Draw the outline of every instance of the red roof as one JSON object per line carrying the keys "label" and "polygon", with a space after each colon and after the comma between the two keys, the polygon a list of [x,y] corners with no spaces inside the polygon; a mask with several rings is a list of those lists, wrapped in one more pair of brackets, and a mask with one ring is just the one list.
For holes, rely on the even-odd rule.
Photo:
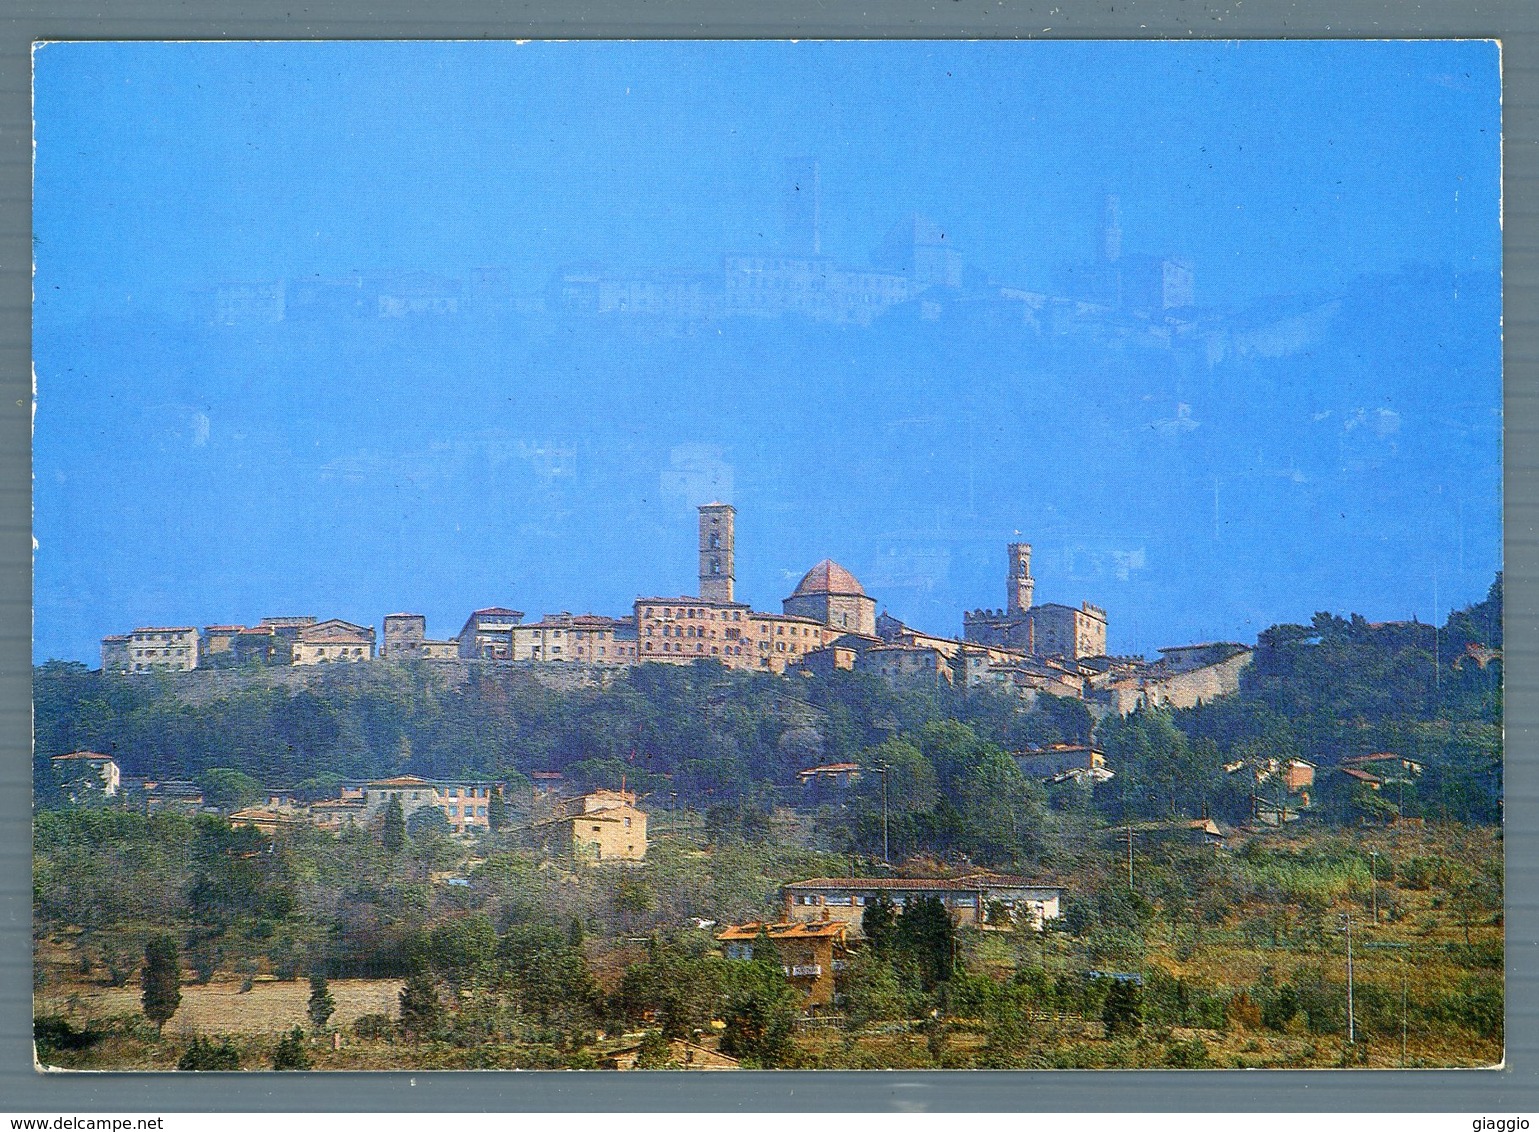
{"label": "red roof", "polygon": [[795,939],[824,938],[843,941],[851,926],[843,921],[819,922],[795,922],[769,923],[753,922],[729,926],[714,936],[719,941],[741,941],[757,939],[762,931],[772,939]]}
{"label": "red roof", "polygon": [[792,596],[820,595],[824,594],[839,595],[866,596],[863,587],[848,570],[828,558],[816,565],[803,576]]}
{"label": "red roof", "polygon": [[475,610],[472,616],[487,615],[510,616],[523,617],[523,612],[503,607],[488,607],[481,609]]}
{"label": "red roof", "polygon": [[882,889],[904,891],[973,891],[986,888],[1038,888],[1061,889],[1058,885],[1025,877],[990,873],[981,873],[958,878],[928,878],[872,877],[843,878],[821,877],[790,883],[783,887],[788,890],[831,889],[835,890],[858,889]]}
{"label": "red roof", "polygon": [[432,787],[433,783],[415,776],[405,775],[383,780],[370,781],[367,785],[371,787]]}

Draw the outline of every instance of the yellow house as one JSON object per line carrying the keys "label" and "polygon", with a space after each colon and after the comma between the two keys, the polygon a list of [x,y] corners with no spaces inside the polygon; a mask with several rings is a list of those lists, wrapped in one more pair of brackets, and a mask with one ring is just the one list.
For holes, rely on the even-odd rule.
{"label": "yellow house", "polygon": [[843,966],[850,925],[839,921],[810,923],[793,921],[777,923],[754,922],[730,926],[714,937],[723,945],[723,955],[730,960],[748,960],[753,958],[753,949],[762,931],[775,948],[786,979],[804,995],[803,1008],[829,1005],[835,1000],[835,972]]}
{"label": "yellow house", "polygon": [[644,860],[647,846],[647,814],[635,807],[636,794],[625,791],[599,790],[564,803],[562,815],[534,826],[535,838],[554,852],[581,863],[640,862]]}

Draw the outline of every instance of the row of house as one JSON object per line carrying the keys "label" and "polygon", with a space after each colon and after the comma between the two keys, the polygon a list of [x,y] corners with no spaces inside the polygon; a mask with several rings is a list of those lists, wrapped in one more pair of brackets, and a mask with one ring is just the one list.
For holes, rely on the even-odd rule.
{"label": "row of house", "polygon": [[1166,648],[1156,662],[1107,655],[1108,613],[1096,605],[1035,604],[1030,544],[1010,543],[1006,607],[965,613],[961,637],[929,635],[883,612],[854,575],[835,561],[823,560],[806,572],[778,611],[756,610],[735,595],[735,507],[718,501],[698,508],[698,592],[694,595],[639,597],[626,617],[560,612],[526,624],[524,612],[503,605],[476,609],[453,639],[430,639],[423,614],[397,613],[385,616],[377,654],[374,628],[340,620],[303,616],[265,617],[256,626],[146,627],[102,639],[103,671],[129,674],[249,664],[311,665],[379,660],[563,663],[610,667],[649,663],[689,664],[707,659],[733,669],[782,673],[792,668],[809,673],[849,670],[870,672],[894,684],[915,683],[998,688],[1031,700],[1040,694],[1083,699],[1096,711],[1125,714],[1142,705],[1184,707],[1234,692],[1252,653],[1245,645],[1222,642]]}
{"label": "row of house", "polygon": [[[348,829],[376,827],[393,801],[399,803],[404,820],[429,807],[440,811],[453,834],[471,835],[491,829],[492,798],[505,799],[505,783],[478,780],[432,780],[406,775],[342,785],[336,798],[305,802],[286,790],[269,791],[263,801],[231,812],[231,824],[248,826],[270,835],[308,825],[337,835]],[[638,797],[633,791],[601,789],[558,802],[553,815],[532,825],[535,842],[578,863],[637,862],[645,859],[647,844],[647,814],[637,807]],[[190,782],[123,777],[114,757],[89,750],[53,756],[50,765],[60,792],[72,805],[97,800],[116,800],[151,813],[169,809],[195,813],[207,809],[202,789]]]}

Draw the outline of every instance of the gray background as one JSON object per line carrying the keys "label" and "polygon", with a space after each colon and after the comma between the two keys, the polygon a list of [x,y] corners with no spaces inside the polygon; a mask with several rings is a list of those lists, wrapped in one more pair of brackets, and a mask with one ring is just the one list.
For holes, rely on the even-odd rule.
{"label": "gray background", "polygon": [[[1488,1114],[1539,1111],[1539,852],[1534,729],[1539,717],[1535,678],[1539,487],[1533,475],[1539,427],[1538,325],[1539,223],[1534,192],[1539,171],[1539,5],[1532,0],[1185,0],[885,0],[869,5],[831,0],[783,0],[771,7],[742,0],[686,0],[646,5],[610,0],[497,1],[206,0],[195,9],[180,0],[96,3],[7,3],[0,24],[0,473],[0,1112],[114,1113],[239,1110],[850,1110],[1221,1111],[1276,1110],[1464,1111]],[[1239,1072],[582,1074],[568,1073],[41,1075],[32,1071],[30,887],[30,44],[37,39],[568,38],[1428,38],[1453,36],[1503,41],[1505,176],[1506,551],[1508,966],[1507,1068],[1499,1071]]]}

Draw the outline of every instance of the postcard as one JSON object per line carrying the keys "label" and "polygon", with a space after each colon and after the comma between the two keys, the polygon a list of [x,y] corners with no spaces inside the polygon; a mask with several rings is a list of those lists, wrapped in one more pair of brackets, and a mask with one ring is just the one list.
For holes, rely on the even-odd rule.
{"label": "postcard", "polygon": [[1457,42],[47,42],[35,46],[34,1040],[40,1070],[1445,1068],[1500,1066],[1504,1057],[1501,157],[1500,46]]}

